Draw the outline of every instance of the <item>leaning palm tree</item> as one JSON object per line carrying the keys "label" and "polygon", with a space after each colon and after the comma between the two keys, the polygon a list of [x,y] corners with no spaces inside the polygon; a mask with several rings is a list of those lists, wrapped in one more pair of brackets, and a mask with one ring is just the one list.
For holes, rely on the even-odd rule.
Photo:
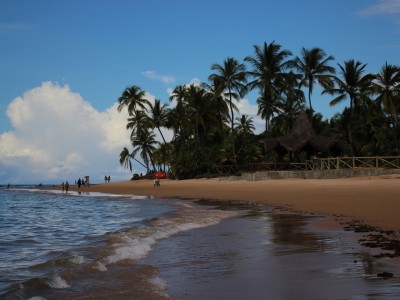
{"label": "leaning palm tree", "polygon": [[137,86],[133,85],[133,86],[126,88],[118,99],[119,106],[117,108],[120,113],[124,107],[127,107],[128,113],[131,116],[136,114],[137,108],[138,107],[143,110],[147,110],[145,106],[149,104],[149,102],[145,97],[145,92],[141,90],[141,88]]}
{"label": "leaning palm tree", "polygon": [[303,46],[301,53],[301,57],[297,57],[291,61],[289,65],[300,73],[302,77],[300,84],[300,88],[302,86],[308,87],[308,96],[310,116],[310,120],[312,120],[313,108],[312,109],[311,97],[314,87],[316,83],[321,85],[322,87],[327,88],[332,85],[333,80],[331,75],[335,74],[335,68],[328,65],[330,61],[334,60],[334,56],[327,56],[324,50],[319,48],[305,49]]}
{"label": "leaning palm tree", "polygon": [[157,128],[163,140],[163,141],[165,145],[166,141],[163,134],[162,135],[161,127],[164,127],[166,124],[168,116],[168,105],[166,104],[162,104],[161,106],[160,100],[156,99],[154,104],[153,106],[150,102],[149,107],[149,117],[148,115],[149,122],[152,128]]}
{"label": "leaning palm tree", "polygon": [[231,125],[232,141],[233,159],[236,168],[237,164],[235,149],[234,136],[234,119],[233,104],[232,99],[234,98],[238,99],[237,95],[244,96],[246,89],[246,80],[247,74],[245,65],[240,63],[234,58],[229,57],[224,61],[223,65],[215,64],[212,65],[211,68],[216,73],[209,75],[209,80],[213,82],[217,82],[221,84],[224,90],[228,90],[226,95],[229,99],[229,103],[231,115]]}
{"label": "leaning palm tree", "polygon": [[330,101],[330,106],[336,105],[348,98],[350,99],[350,114],[347,120],[347,128],[350,145],[351,154],[354,155],[351,123],[353,122],[355,109],[359,109],[366,106],[366,102],[370,101],[370,97],[373,92],[372,87],[372,80],[374,79],[374,75],[370,74],[364,74],[366,65],[361,63],[360,61],[350,60],[344,62],[343,66],[338,63],[343,79],[334,76],[334,86],[325,88],[323,94],[327,93],[333,95],[337,95],[337,97]]}
{"label": "leaning palm tree", "polygon": [[123,165],[125,169],[130,169],[128,170],[132,171],[132,164],[131,159],[135,160],[137,162],[144,167],[146,167],[143,163],[138,160],[129,152],[128,148],[124,147],[120,154],[120,158],[119,161],[122,167]]}
{"label": "leaning palm tree", "polygon": [[395,148],[396,154],[398,151],[397,139],[397,135],[398,115],[399,113],[397,109],[400,104],[400,68],[396,66],[385,63],[380,72],[376,77],[373,82],[374,88],[378,95],[376,101],[390,117],[393,125],[393,129],[395,140]]}
{"label": "leaning palm tree", "polygon": [[282,46],[273,42],[268,45],[265,41],[262,49],[259,45],[254,45],[255,55],[246,57],[245,60],[252,65],[252,69],[248,74],[255,79],[248,84],[249,89],[259,89],[260,93],[259,101],[259,109],[258,113],[265,121],[266,135],[269,128],[269,124],[273,111],[273,104],[276,103],[279,96],[279,92],[283,84],[286,73],[284,72],[288,65],[287,59],[291,54],[291,52],[287,50],[281,50]]}

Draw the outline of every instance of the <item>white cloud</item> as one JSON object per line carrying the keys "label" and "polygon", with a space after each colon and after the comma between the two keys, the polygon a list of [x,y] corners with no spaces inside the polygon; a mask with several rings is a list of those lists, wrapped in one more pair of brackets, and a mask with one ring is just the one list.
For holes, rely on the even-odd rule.
{"label": "white cloud", "polygon": [[260,118],[257,114],[258,108],[257,104],[252,104],[246,99],[239,99],[241,100],[235,103],[238,109],[239,109],[239,113],[235,113],[235,118],[237,117],[241,117],[241,115],[248,115],[248,116],[253,118],[253,123],[256,129],[255,128],[255,133],[260,133],[264,131],[265,129],[265,121]]}
{"label": "white cloud", "polygon": [[150,71],[145,71],[141,73],[148,78],[160,81],[166,85],[175,83],[176,79],[173,76],[169,75],[161,75],[157,73],[157,72],[153,70],[148,70]]}
{"label": "white cloud", "polygon": [[387,15],[396,16],[400,15],[400,1],[398,0],[378,0],[376,4],[371,5],[363,9],[358,12],[360,16],[379,15]]}
{"label": "white cloud", "polygon": [[54,183],[66,180],[74,181],[80,177],[88,175],[92,177],[94,182],[99,182],[107,174],[114,172],[113,178],[129,179],[129,172],[119,166],[118,156],[123,147],[129,146],[129,132],[125,129],[127,116],[126,112],[117,113],[117,103],[102,113],[98,111],[77,93],[72,92],[68,85],[62,86],[49,82],[44,82],[41,86],[33,89],[14,99],[8,106],[7,114],[11,122],[13,129],[0,135],[0,166],[3,170],[0,174],[0,182],[23,183]]}

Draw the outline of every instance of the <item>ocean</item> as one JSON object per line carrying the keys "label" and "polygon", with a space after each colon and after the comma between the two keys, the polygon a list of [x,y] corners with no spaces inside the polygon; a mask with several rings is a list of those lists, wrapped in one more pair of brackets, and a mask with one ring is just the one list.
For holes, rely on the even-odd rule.
{"label": "ocean", "polygon": [[[54,299],[284,299],[398,299],[400,292],[399,265],[373,257],[374,251],[362,247],[356,242],[359,237],[356,233],[339,229],[326,229],[314,226],[322,217],[283,212],[276,208],[240,203],[222,206],[219,202],[137,196],[124,196],[95,193],[81,193],[37,190],[32,186],[14,188],[0,187],[0,299],[29,299],[33,300]],[[391,279],[380,279],[376,274],[384,271],[395,273]]]}

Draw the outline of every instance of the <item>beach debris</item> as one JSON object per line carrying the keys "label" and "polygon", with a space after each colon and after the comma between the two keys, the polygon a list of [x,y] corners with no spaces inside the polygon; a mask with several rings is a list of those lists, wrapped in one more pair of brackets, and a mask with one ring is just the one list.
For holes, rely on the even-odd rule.
{"label": "beach debris", "polygon": [[378,277],[386,279],[391,278],[393,277],[393,273],[387,272],[385,271],[377,274]]}

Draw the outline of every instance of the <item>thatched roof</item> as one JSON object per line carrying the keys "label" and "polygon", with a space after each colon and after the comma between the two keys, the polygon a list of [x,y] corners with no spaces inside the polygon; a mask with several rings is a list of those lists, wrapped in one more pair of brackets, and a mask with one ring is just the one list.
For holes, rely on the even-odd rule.
{"label": "thatched roof", "polygon": [[267,153],[279,147],[283,148],[290,152],[296,152],[300,150],[304,147],[309,146],[318,151],[323,153],[335,148],[335,150],[341,150],[341,146],[338,139],[331,137],[327,137],[316,135],[312,127],[307,114],[303,111],[301,111],[298,116],[291,133],[289,135],[285,136],[268,139],[265,140],[264,144],[264,148]]}

